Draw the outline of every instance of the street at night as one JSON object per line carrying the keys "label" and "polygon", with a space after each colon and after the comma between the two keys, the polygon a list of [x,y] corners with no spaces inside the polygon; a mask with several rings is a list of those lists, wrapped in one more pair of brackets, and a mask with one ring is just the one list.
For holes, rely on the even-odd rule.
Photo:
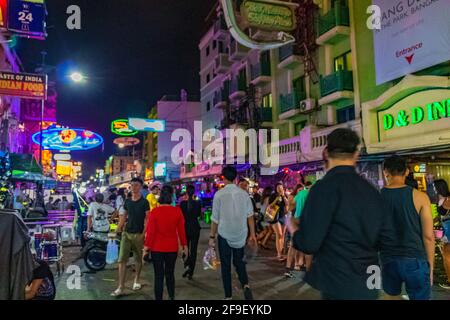
{"label": "street at night", "polygon": [[0,300],[55,300],[57,304],[103,300],[113,302],[176,300],[166,310],[183,317],[219,318],[218,299],[224,309],[221,315],[278,316],[281,303],[318,300],[325,305],[329,301],[418,300],[450,300],[450,0],[176,0],[166,1],[132,0],[0,0]]}

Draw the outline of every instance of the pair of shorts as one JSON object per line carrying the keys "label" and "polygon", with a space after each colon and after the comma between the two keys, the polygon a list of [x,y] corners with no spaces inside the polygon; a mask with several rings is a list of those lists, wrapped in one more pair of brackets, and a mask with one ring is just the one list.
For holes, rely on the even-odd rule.
{"label": "pair of shorts", "polygon": [[390,257],[386,259],[383,259],[382,270],[382,281],[383,289],[388,295],[397,296],[401,294],[402,290],[402,284],[405,283],[405,288],[410,300],[430,300],[431,296],[430,271],[429,263],[425,259],[404,257]]}
{"label": "pair of shorts", "polygon": [[130,256],[130,254],[132,251],[135,258],[135,261],[142,261],[143,256],[144,240],[144,233],[131,233],[123,232],[121,239],[120,249],[118,263],[126,263]]}

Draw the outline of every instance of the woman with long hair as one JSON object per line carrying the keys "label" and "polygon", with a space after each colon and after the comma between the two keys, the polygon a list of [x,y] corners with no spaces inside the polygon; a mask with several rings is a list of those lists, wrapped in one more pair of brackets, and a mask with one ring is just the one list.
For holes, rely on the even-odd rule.
{"label": "woman with long hair", "polygon": [[162,300],[163,296],[164,278],[165,278],[170,301],[175,299],[175,279],[174,275],[175,267],[179,246],[179,242],[181,243],[184,257],[188,255],[185,228],[185,223],[182,211],[179,207],[172,206],[173,198],[173,187],[166,185],[162,188],[159,200],[160,205],[151,211],[146,231],[145,248],[146,251],[150,250],[154,268],[155,276],[154,291],[156,300]]}
{"label": "woman with long hair", "polygon": [[286,196],[285,191],[283,184],[280,182],[275,185],[275,191],[269,199],[269,205],[277,205],[279,208],[278,212],[274,220],[270,222],[272,228],[276,236],[276,243],[277,259],[280,261],[284,261],[285,259],[282,254],[283,254],[284,242],[284,221],[289,205],[288,200]]}
{"label": "woman with long hair", "polygon": [[[297,256],[298,251],[294,249],[292,242],[292,235],[287,230],[285,234],[287,239],[288,251],[286,265],[286,271],[284,274],[286,277],[291,278],[293,277],[292,269],[292,264],[295,263],[295,267],[297,267]],[[298,184],[293,191],[288,197],[289,206],[288,210],[288,214],[285,219],[292,219],[293,213],[295,213],[296,208],[296,204],[295,197],[298,193],[298,192],[304,188],[304,184]],[[290,221],[286,221],[286,224],[291,222]]]}
{"label": "woman with long hair", "polygon": [[262,220],[262,224],[264,227],[263,231],[258,234],[257,239],[259,244],[262,248],[267,249],[267,242],[273,233],[271,226],[264,221],[264,215],[267,208],[269,204],[269,199],[273,192],[273,188],[269,186],[269,187],[264,188],[261,198],[261,215],[260,219]]}
{"label": "woman with long hair", "polygon": [[[437,179],[439,180],[435,180],[434,185],[437,192],[439,198],[438,205],[438,213],[440,214],[443,225],[446,224],[450,224],[450,206],[450,193],[448,185],[446,181],[442,179]],[[450,235],[447,229],[445,233],[445,237],[442,244],[441,251],[443,258],[444,267],[446,272],[447,277],[447,281],[439,286],[450,291]]]}
{"label": "woman with long hair", "polygon": [[199,220],[201,216],[201,205],[200,201],[194,199],[195,189],[194,185],[189,185],[186,189],[186,193],[187,199],[182,201],[180,204],[181,209],[183,213],[185,221],[185,230],[187,238],[188,255],[185,259],[184,265],[186,270],[183,274],[183,277],[188,277],[189,280],[192,280],[193,274],[195,269],[197,254],[197,250],[200,234],[201,227],[200,226]]}

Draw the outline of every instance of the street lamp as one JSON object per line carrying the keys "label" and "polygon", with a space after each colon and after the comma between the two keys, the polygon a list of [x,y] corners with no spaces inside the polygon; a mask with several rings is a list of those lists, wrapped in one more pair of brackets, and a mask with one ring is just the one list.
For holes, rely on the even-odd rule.
{"label": "street lamp", "polygon": [[85,79],[84,75],[78,72],[73,72],[70,76],[71,80],[76,83],[80,83],[84,81]]}

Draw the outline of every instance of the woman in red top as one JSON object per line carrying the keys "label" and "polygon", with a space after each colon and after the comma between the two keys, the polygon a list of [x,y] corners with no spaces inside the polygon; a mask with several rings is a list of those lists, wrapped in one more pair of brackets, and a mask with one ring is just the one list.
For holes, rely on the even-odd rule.
{"label": "woman in red top", "polygon": [[184,217],[180,208],[171,205],[173,198],[173,187],[166,185],[161,190],[159,201],[160,206],[155,208],[151,211],[146,231],[145,248],[146,251],[150,250],[154,268],[155,276],[154,292],[156,300],[162,300],[164,283],[164,277],[165,275],[169,299],[173,300],[175,296],[175,287],[174,270],[180,242],[183,249],[183,255],[187,257],[187,244],[184,225],[185,224]]}

